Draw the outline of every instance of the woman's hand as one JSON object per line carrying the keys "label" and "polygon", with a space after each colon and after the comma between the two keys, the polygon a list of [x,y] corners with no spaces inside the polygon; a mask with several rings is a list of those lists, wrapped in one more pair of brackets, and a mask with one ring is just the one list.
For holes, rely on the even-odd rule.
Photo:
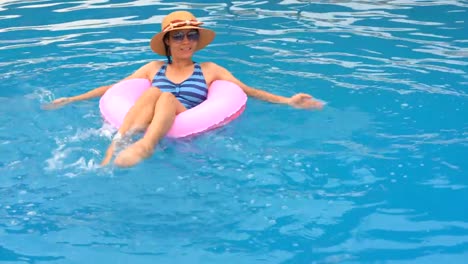
{"label": "woman's hand", "polygon": [[289,98],[288,103],[289,105],[294,107],[296,108],[309,109],[313,108],[318,109],[322,109],[323,107],[323,103],[317,100],[316,100],[310,95],[302,93],[299,93]]}
{"label": "woman's hand", "polygon": [[55,100],[48,104],[42,106],[42,109],[47,110],[52,110],[60,108],[69,103],[72,102],[72,99],[68,97],[63,97]]}

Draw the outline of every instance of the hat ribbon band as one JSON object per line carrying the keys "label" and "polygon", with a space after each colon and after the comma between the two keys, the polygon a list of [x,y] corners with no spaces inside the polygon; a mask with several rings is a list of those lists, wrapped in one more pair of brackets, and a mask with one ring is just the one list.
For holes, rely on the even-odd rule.
{"label": "hat ribbon band", "polygon": [[196,20],[172,20],[165,28],[164,26],[163,32],[166,32],[173,29],[185,26],[197,26],[197,27],[203,24],[203,23]]}

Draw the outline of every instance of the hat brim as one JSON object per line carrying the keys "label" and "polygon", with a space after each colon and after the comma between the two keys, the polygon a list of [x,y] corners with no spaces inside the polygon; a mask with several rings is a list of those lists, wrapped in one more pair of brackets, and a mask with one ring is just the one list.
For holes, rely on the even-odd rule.
{"label": "hat brim", "polygon": [[202,28],[195,26],[182,26],[184,27],[180,27],[167,31],[158,33],[153,36],[150,42],[150,46],[152,50],[156,53],[160,55],[164,56],[168,55],[166,53],[165,46],[163,40],[165,34],[171,31],[187,29],[196,29],[199,31],[200,37],[197,45],[196,50],[198,50],[202,49],[212,42],[215,37],[215,32],[209,29]]}

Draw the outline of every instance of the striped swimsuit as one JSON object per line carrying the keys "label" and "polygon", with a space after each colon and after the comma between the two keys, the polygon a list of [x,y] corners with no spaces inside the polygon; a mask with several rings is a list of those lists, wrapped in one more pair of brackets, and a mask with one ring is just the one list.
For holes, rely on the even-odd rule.
{"label": "striped swimsuit", "polygon": [[163,92],[170,92],[188,109],[198,105],[207,99],[208,88],[205,80],[200,66],[198,63],[194,63],[194,72],[189,78],[182,82],[178,84],[174,83],[167,78],[165,74],[167,66],[167,61],[161,68],[155,76],[152,82],[152,86],[159,88]]}

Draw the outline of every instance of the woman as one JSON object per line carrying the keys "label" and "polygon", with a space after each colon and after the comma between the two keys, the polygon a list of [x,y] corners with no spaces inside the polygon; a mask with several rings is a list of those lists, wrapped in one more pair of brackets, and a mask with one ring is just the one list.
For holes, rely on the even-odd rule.
{"label": "woman", "polygon": [[[215,38],[215,32],[201,27],[202,23],[197,20],[191,13],[184,11],[176,11],[168,15],[163,19],[160,32],[153,36],[150,45],[154,52],[167,57],[167,62],[159,61],[153,61],[143,66],[125,79],[146,78],[152,82],[153,88],[147,90],[137,101],[127,114],[123,123],[108,149],[101,165],[107,165],[112,157],[116,142],[129,131],[142,130],[146,129],[146,133],[142,138],[119,153],[114,162],[117,166],[130,167],[153,154],[154,148],[172,126],[176,115],[205,101],[209,85],[216,80],[226,80],[238,84],[248,96],[252,96],[269,102],[287,104],[297,108],[322,108],[322,102],[313,100],[311,96],[306,94],[297,94],[289,98],[276,95],[250,87],[238,80],[226,69],[212,62],[195,63],[191,60],[194,52],[207,46]],[[83,94],[68,98],[59,98],[46,107],[50,109],[59,107],[71,102],[101,96],[112,86],[103,86]]]}

